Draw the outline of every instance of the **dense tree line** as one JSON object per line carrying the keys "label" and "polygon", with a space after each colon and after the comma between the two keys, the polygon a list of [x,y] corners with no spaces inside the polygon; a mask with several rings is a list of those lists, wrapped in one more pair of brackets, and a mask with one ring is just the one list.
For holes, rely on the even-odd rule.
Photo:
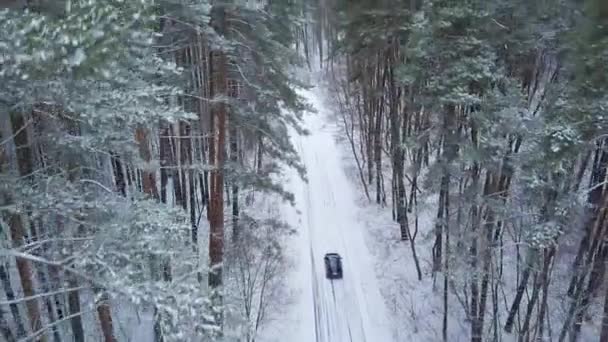
{"label": "dense tree line", "polygon": [[[394,219],[418,270],[417,278],[431,277],[438,288],[437,297],[443,304],[443,340],[453,340],[449,333],[454,313],[470,324],[470,341],[499,341],[514,333],[520,341],[579,341],[583,326],[600,342],[608,338],[608,298],[606,276],[608,230],[606,226],[606,124],[608,33],[608,4],[600,0],[572,1],[480,1],[412,0],[353,1],[329,0],[321,4],[323,14],[317,26],[326,39],[326,53],[321,55],[332,78],[332,87],[342,109],[341,118],[367,197],[379,205],[392,205]],[[432,266],[426,273],[418,257],[419,231],[431,232]],[[431,198],[434,204],[434,227],[419,227],[420,199]],[[384,179],[385,170],[390,170],[390,179]]]}
{"label": "dense tree line", "polygon": [[[259,218],[246,210],[256,201],[256,193],[267,192],[292,200],[277,182],[277,175],[283,167],[294,167],[304,173],[286,133],[289,126],[299,129],[299,113],[306,107],[295,91],[301,85],[287,69],[301,60],[292,47],[300,38],[299,19],[307,9],[297,1],[119,1],[0,1],[0,240],[0,335],[4,341],[116,341],[128,339],[115,316],[127,312],[149,315],[155,322],[149,327],[156,341],[180,341],[219,337],[252,340],[265,314],[266,288],[275,280],[283,259],[277,243],[290,230],[274,218]],[[263,279],[247,276],[263,264]]]}
{"label": "dense tree line", "polygon": [[[295,90],[301,86],[289,68],[302,62],[322,65],[330,73],[332,89],[341,108],[340,117],[367,198],[380,206],[391,206],[396,228],[421,281],[431,278],[443,310],[442,336],[449,341],[452,326],[467,323],[470,341],[502,341],[510,334],[522,341],[577,341],[584,335],[600,341],[608,340],[608,246],[606,169],[608,165],[607,139],[608,3],[602,0],[492,1],[415,0],[159,1],[0,0],[0,336],[7,341],[118,341],[128,338],[116,317],[131,311],[151,317],[150,331],[157,342],[220,338],[252,341],[268,310],[269,286],[279,286],[283,255],[278,240],[291,230],[273,217],[259,217],[252,211],[262,192],[293,200],[277,181],[282,167],[293,167],[304,173],[286,133],[289,126],[302,133],[299,114],[306,107]],[[427,201],[434,202],[432,227],[419,225],[421,215],[429,215]],[[421,260],[422,248],[429,248],[430,268]]]}

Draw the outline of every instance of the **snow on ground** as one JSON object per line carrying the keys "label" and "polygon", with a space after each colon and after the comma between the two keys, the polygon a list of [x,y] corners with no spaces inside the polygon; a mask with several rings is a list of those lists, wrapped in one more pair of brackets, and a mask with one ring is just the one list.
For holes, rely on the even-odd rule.
{"label": "snow on ground", "polygon": [[[334,342],[349,341],[386,342],[397,341],[394,322],[382,296],[376,274],[377,262],[366,241],[369,237],[367,230],[358,217],[357,194],[342,165],[342,152],[334,139],[335,127],[330,121],[330,116],[324,108],[319,89],[303,92],[304,97],[317,108],[318,114],[308,113],[305,118],[305,125],[312,134],[302,137],[292,132],[292,139],[306,167],[308,182],[301,180],[295,171],[289,174],[286,188],[296,195],[296,208],[285,205],[284,210],[285,219],[299,230],[289,248],[292,255],[297,255],[296,269],[290,276],[290,285],[299,295],[289,313],[277,321],[262,334],[262,341],[282,341],[286,339],[295,342]],[[323,256],[329,252],[338,252],[343,258],[344,279],[330,281],[325,278]]]}

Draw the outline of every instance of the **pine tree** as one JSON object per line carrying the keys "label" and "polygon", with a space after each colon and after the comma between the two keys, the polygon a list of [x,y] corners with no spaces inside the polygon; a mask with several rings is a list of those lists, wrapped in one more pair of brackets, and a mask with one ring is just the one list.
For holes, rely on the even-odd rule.
{"label": "pine tree", "polygon": [[[127,191],[124,180],[116,183],[124,190],[113,192],[113,179],[104,175],[104,165],[109,165],[108,152],[114,155],[114,161],[127,161],[130,168],[151,162],[149,155],[138,155],[132,134],[152,122],[192,117],[188,113],[169,104],[168,98],[180,92],[170,81],[177,73],[176,68],[156,56],[153,49],[154,8],[150,2],[126,6],[122,3],[68,2],[64,10],[48,11],[9,10],[2,12],[2,35],[0,39],[3,59],[1,97],[7,107],[20,110],[12,118],[15,144],[19,146],[26,142],[19,138],[29,132],[32,117],[39,133],[28,145],[41,152],[35,158],[33,153],[21,148],[20,164],[26,178],[17,179],[6,172],[3,176],[12,177],[11,188],[3,188],[4,194],[13,193],[16,211],[10,213],[14,241],[20,241],[19,229],[24,219],[49,221],[48,233],[55,239],[69,241],[62,246],[51,243],[41,254],[16,257],[21,264],[31,263],[31,258],[45,258],[51,267],[62,267],[73,286],[91,286],[99,296],[98,313],[105,341],[116,341],[109,303],[118,298],[125,298],[134,303],[142,302],[153,304],[163,312],[180,310],[192,319],[173,320],[164,315],[163,326],[167,339],[180,339],[183,333],[182,323],[197,328],[192,333],[206,333],[198,317],[204,303],[195,301],[186,306],[174,300],[176,292],[185,299],[198,291],[197,282],[182,282],[180,289],[167,284],[159,288],[148,269],[147,250],[167,250],[165,258],[182,249],[181,245],[189,240],[182,234],[184,226],[180,215],[163,206],[145,199],[132,188]],[[29,314],[35,336],[45,337],[45,328],[39,311],[34,311],[34,300],[28,300]],[[70,319],[73,323],[80,319],[80,306],[77,292],[70,291]],[[144,179],[145,191],[154,195],[153,175],[148,174]],[[194,266],[186,261],[176,274],[187,275]],[[81,323],[71,325],[75,339],[82,338]],[[23,270],[24,289],[31,288]],[[68,264],[59,263],[60,257],[67,258]],[[38,158],[43,158],[46,163],[40,166]],[[116,254],[120,249],[131,254]],[[189,255],[183,255],[184,260],[193,260]],[[65,251],[77,256],[63,255]],[[98,174],[90,171],[101,168]],[[25,295],[35,295],[32,290]]]}

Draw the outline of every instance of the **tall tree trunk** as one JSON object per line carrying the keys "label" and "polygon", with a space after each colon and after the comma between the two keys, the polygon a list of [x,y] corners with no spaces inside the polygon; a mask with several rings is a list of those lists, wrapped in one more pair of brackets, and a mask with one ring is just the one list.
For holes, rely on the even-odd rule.
{"label": "tall tree trunk", "polygon": [[[76,314],[81,312],[79,291],[73,290],[68,292],[68,309],[71,316],[70,323],[72,330],[72,334],[75,342],[85,342],[85,338],[81,315]],[[75,288],[79,285],[78,281],[75,276],[71,274],[67,274],[68,279],[68,283],[71,288]],[[111,321],[111,315],[110,318]]]}
{"label": "tall tree trunk", "polygon": [[383,195],[382,190],[383,187],[382,182],[382,152],[381,131],[382,113],[382,109],[376,114],[376,119],[375,128],[373,133],[374,139],[374,154],[375,170],[376,192],[376,204],[382,204]]}
{"label": "tall tree trunk", "polygon": [[131,192],[132,191],[134,190],[133,173],[132,168],[129,164],[126,164],[125,167],[127,184],[127,188],[129,188]]}
{"label": "tall tree trunk", "polygon": [[180,147],[181,143],[179,127],[175,128],[174,125],[170,125],[170,130],[172,133],[172,137],[170,140],[171,152],[171,166],[173,170],[172,176],[175,204],[185,210],[187,209],[187,204],[183,190],[182,179],[181,174],[182,174],[180,157],[181,153]]}
{"label": "tall tree trunk", "polygon": [[[201,136],[200,141],[200,153],[199,155],[201,164],[207,164],[210,162],[207,158],[207,148],[209,145],[209,135],[211,128],[209,124],[210,119],[209,106],[206,100],[210,98],[209,89],[209,71],[208,54],[205,41],[204,42],[202,33],[197,30],[197,43],[198,47],[197,62],[197,70],[199,75],[198,80],[198,98],[199,129]],[[202,207],[199,215],[202,215],[202,211],[208,206],[209,200],[208,187],[209,173],[205,170],[197,176],[199,176],[200,191]]]}
{"label": "tall tree trunk", "polygon": [[[608,341],[608,286],[605,286],[605,292],[604,301],[603,314],[601,326],[601,332],[599,342],[603,342]],[[607,272],[604,276],[605,277],[604,282],[605,284],[608,283],[608,276],[606,276]],[[608,264],[608,261],[605,262]]]}
{"label": "tall tree trunk", "polygon": [[[573,326],[573,321],[575,317],[582,308],[581,305],[585,290],[584,285],[584,281],[590,272],[592,265],[591,260],[587,260],[581,264],[577,283],[574,288],[576,289],[572,297],[568,311],[558,339],[559,342],[563,342],[569,332],[571,337],[576,336],[577,332]],[[599,207],[599,213],[595,215],[596,219],[592,224],[591,233],[588,235],[591,237],[589,249],[591,257],[597,250],[604,232],[606,229],[606,218],[608,209],[608,192],[603,192]]]}
{"label": "tall tree trunk", "polygon": [[[140,155],[145,162],[148,163],[150,162],[152,158],[150,148],[149,146],[148,133],[145,128],[138,128],[135,134],[135,138],[138,144],[139,148]],[[150,196],[155,199],[159,199],[159,195],[158,190],[156,184],[156,178],[155,174],[153,170],[142,170],[142,179],[143,191]]]}
{"label": "tall tree trunk", "polygon": [[538,332],[537,337],[537,341],[543,341],[544,327],[544,323],[547,311],[548,302],[548,289],[550,280],[550,276],[551,268],[553,264],[554,260],[554,256],[556,251],[556,247],[550,247],[548,251],[545,249],[544,258],[543,269],[541,275],[541,280],[543,295],[541,300],[538,318],[537,330]]}
{"label": "tall tree trunk", "polygon": [[[315,27],[317,27],[316,36],[317,45],[319,56],[319,65],[321,69],[323,66],[323,55],[324,57],[323,50],[323,31],[322,24],[320,24]],[[321,6],[318,7],[319,14],[318,18],[322,18],[321,10]]]}
{"label": "tall tree trunk", "polygon": [[[375,117],[375,124],[373,132],[374,150],[374,159],[376,170],[375,169],[376,191],[376,204],[383,204],[384,194],[383,195],[382,158],[382,125],[384,106],[385,108],[384,100],[384,96],[380,94],[379,98],[375,98],[378,96],[374,96],[373,101],[377,103],[377,111]],[[380,76],[380,62],[378,65],[377,79],[382,78],[378,89],[383,90],[386,82],[387,73],[388,73],[386,65],[383,69],[382,76]]]}
{"label": "tall tree trunk", "polygon": [[[209,217],[210,230],[209,243],[209,252],[210,268],[208,280],[212,293],[212,302],[217,312],[215,323],[222,327],[223,321],[222,274],[224,251],[224,165],[227,112],[227,106],[223,99],[213,105],[212,109],[213,127],[212,155],[213,169],[211,173]],[[224,51],[218,50],[211,53],[212,78],[211,87],[212,98],[227,97],[227,59]],[[219,35],[224,36],[227,29],[226,15],[224,6],[213,5],[211,15],[211,25]]]}
{"label": "tall tree trunk", "polygon": [[[15,159],[8,156],[15,154],[15,146],[11,142],[9,138],[13,135],[10,122],[11,118],[3,113],[0,113],[0,141],[7,141],[0,145],[0,173],[9,173],[11,168],[9,159]],[[5,296],[8,301],[14,301],[16,297],[12,285],[10,276],[9,265],[4,260],[0,264],[0,285],[2,286]],[[26,334],[24,321],[19,310],[17,303],[13,302],[9,306],[14,323],[16,327],[16,338],[24,338]],[[7,341],[16,340],[7,322],[6,329],[3,333]],[[0,206],[6,206],[4,193],[0,193]],[[0,236],[7,236],[9,232],[4,232],[3,226],[0,224]],[[3,314],[3,320],[8,321]],[[1,216],[5,213],[0,213]]]}
{"label": "tall tree trunk", "polygon": [[393,200],[396,205],[396,210],[397,222],[399,223],[401,240],[405,241],[409,239],[409,232],[407,212],[407,200],[404,182],[404,152],[402,146],[402,121],[406,122],[406,118],[402,118],[399,112],[399,106],[401,91],[396,85],[394,74],[394,64],[397,58],[398,51],[394,46],[388,53],[386,62],[387,64],[389,95],[390,144],[391,156],[392,161],[394,192]]}
{"label": "tall tree trunk", "polygon": [[[231,181],[232,185],[231,188],[232,210],[232,231],[233,241],[238,241],[240,228],[239,225],[239,187],[237,182],[237,178],[233,176]],[[230,150],[230,160],[233,169],[239,168],[238,167],[239,160],[238,155],[239,152],[238,147],[238,131],[235,124],[234,120],[230,120],[230,136],[229,140]]]}
{"label": "tall tree trunk", "polygon": [[[152,157],[151,155],[149,139],[147,130],[143,127],[137,127],[135,134],[135,138],[138,144],[140,156],[146,163],[150,162]],[[156,178],[154,170],[142,170],[143,186],[143,192],[154,199],[159,200],[159,194],[156,185]],[[154,337],[156,342],[163,342],[164,338],[162,330],[162,317],[155,306],[154,323],[153,329],[154,331]],[[171,279],[170,264],[170,260],[163,259],[160,261],[162,270],[162,276],[164,281],[168,281]],[[157,264],[157,258],[152,251],[150,258],[150,262],[152,266],[152,279],[157,279],[161,277],[157,274],[156,262]],[[163,137],[161,135],[161,148],[164,154],[166,141],[162,141]],[[100,317],[106,317],[110,312],[108,308],[107,312],[99,313]],[[110,316],[109,325],[106,329],[111,330],[111,318]],[[162,179],[161,181],[161,191],[162,189]],[[161,172],[161,179],[162,177],[162,170]]]}
{"label": "tall tree trunk", "polygon": [[[415,209],[416,207],[414,223],[415,227],[413,235],[410,233],[410,246],[419,281],[422,280],[422,273],[419,260],[417,256],[415,241],[418,229],[418,221],[417,198],[417,183],[418,175],[420,170],[422,158],[422,148],[417,148],[414,154],[413,159],[413,166],[414,170],[412,175],[411,188],[409,200],[408,212],[412,212],[414,207]],[[405,140],[405,137],[402,139]]]}
{"label": "tall tree trunk", "polygon": [[450,167],[454,158],[456,157],[457,150],[455,126],[456,122],[456,109],[454,105],[448,105],[445,110],[443,121],[443,150],[440,158],[440,162],[442,169],[442,176],[441,180],[439,204],[437,214],[437,220],[435,226],[435,242],[433,248],[433,273],[441,270],[443,239],[442,237],[445,226],[449,218],[444,216],[446,210],[445,205],[447,201],[446,196],[448,196],[450,184]]}
{"label": "tall tree trunk", "polygon": [[603,139],[597,146],[594,156],[589,184],[590,191],[588,195],[587,200],[590,206],[588,210],[589,214],[587,224],[585,225],[583,237],[581,239],[577,253],[572,266],[573,271],[573,275],[569,284],[568,291],[568,295],[572,297],[576,290],[575,286],[578,282],[581,263],[585,254],[588,250],[590,241],[591,228],[596,217],[597,213],[597,206],[599,205],[604,187],[599,185],[605,180],[608,163],[608,154],[605,150],[608,139]]}
{"label": "tall tree trunk", "polygon": [[[33,272],[30,264],[28,260],[18,257],[16,260],[18,272],[21,280],[21,284],[24,296],[27,297],[31,297],[35,295],[33,276]],[[23,245],[24,233],[24,229],[22,220],[20,216],[12,213],[9,220],[9,224],[14,248],[18,249]],[[26,305],[31,328],[35,333],[42,329],[42,322],[37,299],[34,298],[26,300]],[[43,333],[38,340],[41,341],[46,341],[46,337]]]}
{"label": "tall tree trunk", "polygon": [[[53,305],[52,296],[45,296],[43,300],[49,322],[52,326],[51,329],[54,342],[61,342],[61,337],[57,325],[53,324],[57,321],[56,312]],[[44,293],[50,293],[50,284],[48,275],[46,272],[48,268],[41,264],[37,264],[35,267],[38,277],[40,290]],[[37,220],[30,219],[30,224],[31,240],[38,240],[41,233],[39,229],[43,227],[43,224]],[[47,250],[43,244],[42,250],[45,251]],[[27,216],[31,218],[31,212]]]}
{"label": "tall tree trunk", "polygon": [[374,161],[373,156],[373,149],[374,125],[376,112],[373,105],[376,102],[371,94],[373,90],[371,90],[373,78],[366,63],[362,68],[363,78],[363,85],[362,83],[364,108],[365,112],[363,116],[366,121],[364,124],[367,163],[368,184],[371,186],[373,184],[374,174],[374,170],[373,165]]}
{"label": "tall tree trunk", "polygon": [[[79,290],[72,290],[67,293],[68,301],[68,313],[70,317],[70,325],[72,329],[72,333],[74,338],[74,342],[84,342],[85,339],[81,311],[80,295]],[[81,286],[76,274],[69,272],[64,272],[69,287],[74,288]],[[68,180],[75,184],[78,180],[79,172],[75,171],[68,174]],[[81,225],[78,225],[76,232],[75,237],[81,237],[85,235],[84,232],[85,228]],[[69,170],[77,170],[77,165],[70,161]],[[63,218],[58,218],[58,226],[63,227]],[[52,265],[51,270],[51,274],[58,274],[59,270],[55,270]],[[98,294],[98,289],[94,289],[95,293]],[[102,316],[99,316],[103,326]],[[103,310],[102,315],[106,314]],[[119,160],[117,156],[116,158],[117,162]],[[71,249],[67,251],[70,253]],[[99,308],[97,308],[98,312],[99,314]]]}
{"label": "tall tree trunk", "polygon": [[[486,206],[483,228],[479,235],[483,242],[482,247],[482,273],[481,286],[479,296],[479,302],[478,313],[475,322],[479,340],[475,340],[480,342],[483,338],[483,329],[486,311],[487,293],[490,282],[490,269],[492,262],[493,249],[495,248],[496,240],[499,235],[501,222],[497,220],[495,212],[491,207]],[[507,190],[503,187],[508,183],[501,182],[502,176],[495,175],[490,172],[486,172],[486,183],[484,187],[484,196],[496,196],[496,194],[501,194]]]}
{"label": "tall tree trunk", "polygon": [[[13,139],[15,144],[19,174],[26,179],[32,178],[33,169],[33,163],[31,146],[27,134],[26,123],[24,115],[13,113],[11,117],[13,132],[16,132]],[[35,295],[33,275],[30,262],[22,258],[16,258],[17,267],[21,282],[23,293],[25,297],[31,297]],[[20,215],[13,213],[9,215],[9,226],[14,248],[18,249],[24,244],[25,230],[23,221]],[[30,323],[33,332],[36,333],[42,329],[42,324],[40,312],[37,299],[33,298],[26,301],[26,305]],[[42,333],[36,340],[46,342],[46,334]]]}
{"label": "tall tree trunk", "polygon": [[188,176],[188,188],[189,200],[190,206],[189,206],[191,226],[192,230],[192,240],[194,248],[198,251],[198,235],[199,235],[197,218],[196,213],[197,204],[196,201],[196,180],[194,174],[194,170],[190,169],[187,174]]}
{"label": "tall tree trunk", "polygon": [[[490,268],[492,263],[493,253],[497,246],[501,236],[502,222],[491,205],[486,205],[485,208],[483,230],[479,231],[480,226],[476,226],[477,235],[482,242],[482,275],[480,292],[476,294],[480,300],[476,303],[478,311],[472,322],[472,327],[474,334],[472,334],[472,342],[480,342],[483,338],[483,329],[486,309],[487,293],[490,282]],[[511,160],[513,154],[518,153],[521,143],[521,137],[514,137],[509,139],[508,149],[502,160],[502,163],[498,174],[488,170],[486,176],[483,193],[485,198],[494,198],[501,199],[504,205],[507,199],[513,173],[513,168]],[[474,145],[477,146],[477,141],[475,137]]]}
{"label": "tall tree trunk", "polygon": [[523,341],[527,340],[526,338],[531,323],[531,319],[534,308],[538,299],[539,293],[541,289],[542,283],[542,276],[539,276],[536,271],[535,277],[534,284],[531,297],[528,302],[525,316],[518,340],[523,342]]}
{"label": "tall tree trunk", "polygon": [[5,315],[4,309],[0,307],[0,331],[1,335],[4,339],[7,342],[15,342],[16,340],[9,326],[8,321]]}
{"label": "tall tree trunk", "polygon": [[511,333],[515,322],[515,318],[517,313],[518,313],[520,304],[528,284],[529,279],[532,272],[533,267],[535,267],[535,261],[537,257],[537,249],[531,248],[528,253],[529,253],[524,271],[516,292],[516,295],[510,308],[507,318],[506,323],[504,328],[506,332]]}
{"label": "tall tree trunk", "polygon": [[572,331],[570,335],[570,341],[575,342],[579,335],[588,306],[589,307],[592,295],[595,290],[599,285],[600,281],[603,277],[603,272],[601,269],[608,258],[608,244],[606,241],[606,232],[603,232],[604,237],[595,237],[603,241],[596,252],[586,287],[582,294],[582,299],[581,297],[579,307],[577,310]]}
{"label": "tall tree trunk", "polygon": [[[471,342],[481,342],[483,335],[483,326],[480,322],[479,317],[479,290],[478,248],[479,248],[477,235],[472,237],[470,250],[469,250],[471,262],[472,273],[470,286],[471,286],[471,305],[470,309],[471,323]],[[477,207],[472,207],[473,233],[474,236],[478,231],[479,227],[477,223],[479,213]]]}
{"label": "tall tree trunk", "polygon": [[[196,182],[193,165],[195,164],[196,144],[197,140],[193,136],[194,129],[190,122],[182,122],[182,146],[186,168],[184,176],[184,182],[188,187],[184,186],[187,197],[191,228],[191,238],[194,251],[198,254],[198,225],[196,213],[197,204],[196,197]],[[197,38],[192,40],[186,49],[187,55],[187,67],[191,69],[191,77],[190,84],[194,90],[201,85],[202,81],[198,80],[199,76],[197,71],[200,66],[200,50],[198,45],[200,42],[200,33],[197,28]],[[195,112],[199,110],[199,119],[203,110],[201,106],[203,101],[200,99],[187,98],[186,101],[189,107],[185,109]]]}
{"label": "tall tree trunk", "polygon": [[114,178],[116,189],[122,196],[126,197],[127,194],[126,189],[126,182],[125,177],[122,166],[122,163],[119,156],[110,151],[111,159],[111,163],[114,175]]}
{"label": "tall tree trunk", "polygon": [[443,207],[445,212],[443,226],[445,238],[445,253],[443,275],[444,276],[443,301],[444,312],[443,317],[442,333],[443,341],[448,341],[448,312],[449,286],[450,272],[449,261],[451,256],[450,253],[450,227],[449,223],[450,211],[449,191],[450,175],[449,173],[445,176],[447,185],[445,188],[444,201]]}
{"label": "tall tree trunk", "polygon": [[259,174],[263,172],[263,165],[264,147],[263,136],[259,134],[258,139],[256,155],[256,172]]}
{"label": "tall tree trunk", "polygon": [[96,304],[97,308],[97,312],[100,322],[104,342],[115,342],[116,340],[114,336],[112,318],[109,301],[109,297],[105,291],[103,291],[98,302]]}
{"label": "tall tree trunk", "polygon": [[[608,139],[604,139],[597,147],[595,154],[589,183],[591,190],[586,201],[590,204],[589,215],[585,227],[585,233],[580,243],[578,252],[573,265],[573,275],[567,292],[572,298],[566,321],[559,336],[561,342],[565,337],[566,333],[570,331],[570,340],[575,341],[579,335],[584,315],[589,304],[590,296],[597,287],[602,276],[603,261],[607,256],[608,252],[603,241],[608,233],[604,223],[597,220],[605,216],[605,209],[603,205],[606,200],[607,187],[604,183],[606,175],[606,168],[608,164],[608,153],[604,150]],[[586,288],[584,284],[587,276],[589,276]]]}
{"label": "tall tree trunk", "polygon": [[444,206],[445,205],[446,187],[448,185],[446,175],[442,176],[439,196],[437,212],[435,225],[434,230],[435,236],[435,240],[432,248],[433,262],[432,270],[434,274],[440,271],[441,269],[443,242],[443,228],[446,218],[444,218],[445,209]]}
{"label": "tall tree trunk", "polygon": [[[470,265],[472,274],[470,282],[471,294],[470,312],[471,322],[471,342],[481,342],[482,339],[483,327],[479,325],[479,271],[478,267],[479,249],[479,234],[481,218],[480,207],[476,204],[477,200],[473,200],[473,204],[471,208],[471,244],[469,250]],[[480,168],[479,164],[475,162],[472,169],[472,189],[475,196],[479,191],[479,186]],[[478,135],[474,122],[471,129],[471,138],[473,146],[478,147]]]}
{"label": "tall tree trunk", "polygon": [[[0,280],[4,289],[5,294],[7,301],[13,301],[16,299],[14,291],[11,284],[10,275],[8,272],[8,269],[5,264],[0,264]],[[26,336],[26,333],[23,320],[17,304],[13,302],[9,305],[12,317],[17,329],[17,338],[22,338]]]}
{"label": "tall tree trunk", "polygon": [[167,189],[169,176],[170,160],[170,131],[167,123],[160,122],[160,127],[159,148],[160,166],[160,199],[162,203],[167,203],[168,199],[167,194]]}
{"label": "tall tree trunk", "polygon": [[192,156],[193,156],[192,149],[193,148],[191,135],[192,131],[190,124],[184,122],[180,122],[180,130],[181,134],[180,145],[181,155],[180,153],[182,173],[184,177],[182,177],[182,192],[184,199],[183,203],[184,205],[184,209],[189,209],[191,225],[191,237],[194,246],[197,246],[198,240],[198,227],[196,223],[196,217],[195,210],[196,204],[194,200],[194,180],[192,166],[193,161]]}

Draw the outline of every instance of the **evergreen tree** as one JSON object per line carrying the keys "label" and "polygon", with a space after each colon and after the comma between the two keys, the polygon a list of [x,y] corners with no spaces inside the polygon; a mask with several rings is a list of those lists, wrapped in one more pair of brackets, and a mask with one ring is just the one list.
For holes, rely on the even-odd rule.
{"label": "evergreen tree", "polygon": [[[2,199],[3,265],[16,258],[26,298],[51,287],[58,294],[53,297],[40,294],[44,299],[25,299],[31,326],[16,333],[2,325],[3,336],[41,338],[71,336],[77,341],[85,341],[81,312],[90,304],[89,295],[92,291],[104,341],[122,340],[117,331],[114,303],[123,302],[155,317],[154,332],[156,341],[196,339],[221,333],[223,307],[202,282],[204,271],[200,240],[201,216],[209,219],[212,228],[224,219],[223,183],[230,183],[234,234],[241,228],[239,198],[244,188],[279,194],[283,199],[294,200],[276,180],[283,167],[294,167],[304,173],[287,135],[288,126],[301,131],[298,118],[305,106],[295,90],[302,86],[288,69],[301,61],[293,49],[299,27],[290,23],[300,15],[301,3],[176,1],[134,3],[87,1],[42,2],[0,10],[0,96],[2,123]],[[7,274],[2,278],[7,299],[15,298]],[[218,8],[226,18],[223,29],[218,29],[216,18]],[[23,321],[11,304],[14,323],[22,327]],[[211,270],[222,264],[211,259]],[[32,278],[35,272],[50,278]],[[35,224],[41,229],[34,231],[26,227]],[[281,235],[275,235],[272,243],[279,243]],[[224,258],[221,248],[214,257]],[[226,138],[212,142],[210,136]],[[242,141],[253,142],[253,149]]]}

